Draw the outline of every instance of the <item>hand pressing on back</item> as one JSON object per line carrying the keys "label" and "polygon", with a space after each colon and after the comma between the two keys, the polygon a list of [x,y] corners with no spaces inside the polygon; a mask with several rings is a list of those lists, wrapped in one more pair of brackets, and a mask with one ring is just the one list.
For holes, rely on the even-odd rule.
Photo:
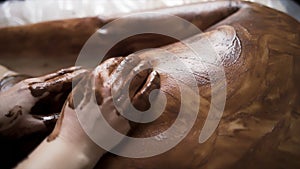
{"label": "hand pressing on back", "polygon": [[[93,168],[106,151],[93,142],[82,127],[77,117],[78,110],[87,117],[92,116],[100,112],[110,126],[121,133],[125,136],[134,126],[116,110],[114,103],[112,93],[116,93],[116,99],[121,101],[122,109],[126,109],[129,104],[133,104],[136,108],[142,109],[148,103],[144,103],[152,89],[159,87],[159,77],[153,69],[142,70],[141,68],[147,63],[136,58],[134,59],[122,58],[120,57],[107,60],[82,79],[79,83],[73,90],[66,101],[62,109],[61,114],[52,133],[30,154],[28,158],[18,165],[17,168],[21,168],[40,169],[38,168],[74,169]],[[96,133],[102,129],[97,128],[93,128],[94,124],[104,122],[98,119],[93,119],[85,118],[91,120],[83,122],[87,124],[91,123],[89,131]],[[131,84],[129,90],[129,96],[124,96],[120,93],[127,84]],[[108,131],[102,131],[102,138],[107,140]],[[88,105],[92,104],[97,106],[97,109],[92,108]],[[136,76],[133,72],[139,72]]]}

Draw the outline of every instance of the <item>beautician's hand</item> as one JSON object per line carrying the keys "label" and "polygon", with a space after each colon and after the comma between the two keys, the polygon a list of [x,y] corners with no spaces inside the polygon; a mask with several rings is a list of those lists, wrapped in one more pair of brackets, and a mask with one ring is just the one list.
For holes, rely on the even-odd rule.
{"label": "beautician's hand", "polygon": [[[97,105],[98,104],[102,114],[107,117],[109,124],[116,129],[122,131],[123,134],[127,134],[130,129],[129,123],[126,119],[119,115],[115,109],[111,96],[111,85],[103,85],[103,80],[100,76],[108,73],[114,65],[107,61],[105,63],[98,67],[92,72],[89,75],[85,76],[73,90],[66,101],[62,109],[61,114],[52,133],[21,163],[16,167],[22,169],[38,169],[42,168],[46,169],[50,169],[54,168],[59,169],[85,169],[92,168],[106,151],[101,148],[92,141],[82,128],[78,120],[76,113],[76,105],[73,101],[74,97],[79,98],[81,109],[88,109],[86,105],[93,101],[91,92],[95,92]],[[86,116],[92,115],[94,113],[99,113],[99,111],[88,110],[86,111]],[[103,70],[101,72],[97,71],[99,68]],[[102,136],[105,140],[105,135]]]}
{"label": "beautician's hand", "polygon": [[[51,168],[60,169],[87,169],[92,168],[106,151],[101,148],[90,139],[83,129],[77,117],[73,101],[74,93],[82,94],[82,103],[88,103],[91,96],[90,93],[91,88],[89,78],[94,78],[92,74],[82,80],[70,94],[63,107],[59,118],[53,131],[24,161],[17,165],[17,169],[53,169]],[[103,98],[109,98],[102,104],[98,106],[101,112],[110,119],[109,124],[116,128],[121,129],[125,135],[130,129],[129,122],[121,116],[118,116],[116,111],[114,108],[112,100],[110,101],[109,88],[102,88],[101,96],[97,96]],[[91,110],[87,112],[87,117],[93,113],[99,113],[99,111],[93,111]],[[104,140],[107,135],[103,135]],[[85,109],[84,105],[82,109]]]}
{"label": "beautician's hand", "polygon": [[20,75],[15,73],[11,73],[1,79],[0,86],[0,135],[3,137],[13,139],[17,139],[23,136],[39,131],[43,131],[47,130],[49,126],[54,125],[58,117],[61,107],[72,88],[72,80],[79,80],[87,71],[78,67],[70,67],[72,68],[63,69],[53,73],[39,77],[31,78],[28,76]]}
{"label": "beautician's hand", "polygon": [[[150,91],[155,88],[159,87],[159,75],[151,70],[141,71],[135,78],[131,72],[139,70],[145,63],[135,59],[113,58],[103,63],[87,76],[84,77],[71,93],[64,106],[60,117],[57,122],[55,128],[48,138],[47,138],[30,154],[28,158],[17,166],[17,168],[28,169],[53,168],[60,169],[86,169],[93,168],[98,161],[106,151],[93,142],[85,132],[77,119],[76,108],[83,110],[85,110],[86,116],[90,116],[94,113],[101,113],[88,107],[89,102],[95,102],[108,123],[115,129],[125,135],[132,129],[132,125],[130,125],[129,121],[119,114],[115,108],[111,93],[112,93],[112,90],[119,91],[127,84],[130,83],[129,79],[133,78],[131,87],[130,88],[130,96],[129,98],[134,106],[145,105],[144,99],[148,98]],[[128,104],[132,104],[126,100],[123,105],[125,109]],[[91,124],[98,121],[95,119],[91,119]],[[92,128],[96,134],[97,132],[98,128]],[[79,103],[75,104],[74,100],[79,99]],[[103,139],[107,139],[107,135],[102,135]],[[133,70],[131,65],[135,65]],[[95,94],[95,98],[91,97]]]}

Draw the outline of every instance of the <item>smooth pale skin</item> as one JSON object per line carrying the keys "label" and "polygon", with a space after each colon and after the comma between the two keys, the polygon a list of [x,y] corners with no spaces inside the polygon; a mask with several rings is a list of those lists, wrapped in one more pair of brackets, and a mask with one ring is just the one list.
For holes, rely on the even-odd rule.
{"label": "smooth pale skin", "polygon": [[54,140],[49,142],[46,138],[27,158],[16,167],[16,169],[38,169],[42,168],[49,169],[55,168],[60,169],[66,169],[70,168],[74,169],[93,168],[94,166],[100,158],[106,151],[102,149],[93,142],[89,138],[85,133],[81,127],[74,111],[74,110],[68,107],[68,104],[66,104],[64,110],[64,118],[60,134]]}

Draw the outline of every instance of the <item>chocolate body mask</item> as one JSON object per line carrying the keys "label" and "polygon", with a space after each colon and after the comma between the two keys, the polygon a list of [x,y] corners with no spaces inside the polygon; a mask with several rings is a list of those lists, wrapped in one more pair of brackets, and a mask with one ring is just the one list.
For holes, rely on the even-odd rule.
{"label": "chocolate body mask", "polygon": [[[116,72],[118,68],[125,71],[133,67],[138,71],[146,61],[150,60],[153,68],[146,73],[142,74],[142,79],[151,86],[146,91],[136,89],[132,101],[143,100],[145,104],[141,103],[135,106],[140,110],[147,110],[149,106],[148,99],[142,95],[148,95],[151,90],[159,88],[165,95],[167,100],[165,108],[161,115],[155,121],[144,124],[136,124],[129,136],[140,138],[154,136],[167,130],[173,124],[179,113],[182,101],[179,85],[188,87],[194,85],[185,71],[185,67],[189,68],[197,83],[198,93],[200,100],[198,114],[194,125],[187,135],[178,145],[166,152],[156,156],[145,158],[127,158],[107,153],[99,162],[95,168],[108,169],[119,169],[124,168],[137,169],[141,168],[150,169],[170,168],[177,169],[188,169],[267,168],[284,168],[295,169],[300,167],[300,98],[299,94],[300,72],[300,34],[300,24],[292,18],[280,12],[252,3],[223,1],[225,2],[214,2],[161,10],[165,13],[172,14],[179,16],[191,22],[201,29],[206,31],[202,34],[184,34],[185,42],[193,44],[207,39],[218,55],[219,64],[223,66],[226,78],[226,82],[218,75],[222,73],[215,62],[211,62],[211,54],[205,50],[206,44],[198,44],[203,53],[196,55],[183,43],[170,38],[153,35],[139,35],[129,38],[118,44],[107,54],[108,59],[98,67],[110,67],[112,73],[108,76],[101,72],[98,73],[103,77],[100,83],[107,83],[111,78],[118,77],[119,82],[125,82],[130,76],[118,76],[123,72]],[[3,47],[2,57],[16,54],[29,58],[34,57],[39,58],[47,45],[41,43],[38,35],[46,33],[56,34],[52,40],[60,42],[59,46],[66,50],[52,50],[48,47],[46,54],[50,60],[58,56],[58,51],[63,51],[66,61],[63,66],[73,63],[76,59],[78,52],[88,37],[97,29],[112,19],[87,18],[86,20],[74,20],[65,21],[66,26],[61,28],[57,22],[51,22],[10,29],[3,29],[0,40],[15,41],[8,35],[21,34],[28,50],[14,50],[22,47],[18,44],[13,48]],[[225,109],[216,129],[203,143],[199,143],[199,137],[206,120],[215,120],[214,118],[207,119],[209,109],[218,105],[211,105],[211,80],[209,74],[214,75],[216,88],[221,91],[226,90],[226,96]],[[179,65],[176,70],[180,78],[176,79],[168,74],[167,70],[168,64]],[[137,53],[130,55],[126,55],[145,48],[157,47],[162,46],[161,48]],[[9,59],[5,63],[9,65],[23,65],[26,61],[15,62]],[[175,54],[179,61],[171,57],[167,57],[165,53],[160,51],[169,52]],[[194,107],[189,106],[185,111],[194,113]],[[57,31],[62,29],[67,31],[64,37]],[[49,61],[50,68],[55,67],[55,61]],[[108,30],[108,32],[117,32],[119,28]],[[35,63],[41,67],[43,61]],[[87,29],[83,29],[84,25],[90,25]],[[67,41],[69,36],[75,39]],[[21,66],[19,70],[27,70]],[[28,39],[27,35],[34,35]],[[46,67],[41,71],[48,71]],[[178,138],[182,135],[179,131]],[[40,28],[38,31],[32,28]],[[82,24],[85,21],[89,24]],[[130,85],[135,86],[134,82]],[[19,53],[15,51],[24,51]]]}
{"label": "chocolate body mask", "polygon": [[[207,117],[211,101],[210,79],[207,72],[218,76],[219,70],[213,65],[207,64],[203,67],[203,62],[211,56],[204,51],[200,58],[196,57],[183,43],[179,42],[160,48],[176,54],[186,66],[190,68],[198,83],[200,99],[200,109],[194,126],[185,138],[174,148],[162,154],[153,157],[137,159],[116,156],[109,154],[100,160],[97,168],[145,168],[149,169],[160,168],[174,168],[178,169],[189,168],[211,168],[215,169],[219,168],[296,168],[300,167],[299,160],[300,156],[299,113],[299,66],[300,24],[291,18],[274,10],[254,4],[243,3],[238,5],[237,11],[208,29],[204,34],[190,37],[185,41],[191,43],[200,41],[204,38],[208,38],[218,54],[225,69],[227,84],[227,95],[224,113],[216,130],[206,142],[199,144],[199,138],[200,132]],[[185,74],[183,66],[177,69],[182,72],[181,78],[177,81],[160,68],[155,68],[162,64],[172,64],[175,60],[168,60],[167,56],[158,51],[153,50],[131,55],[126,58],[138,57],[142,60],[153,60],[154,70],[160,75],[160,90],[167,95],[167,105],[162,115],[156,120],[148,124],[140,124],[138,128],[131,133],[131,137],[148,137],[156,135],[168,129],[174,122],[179,112],[181,100],[180,92],[177,82],[188,86],[193,84]],[[178,136],[180,137],[181,132],[178,128]],[[127,67],[126,63],[119,66]]]}

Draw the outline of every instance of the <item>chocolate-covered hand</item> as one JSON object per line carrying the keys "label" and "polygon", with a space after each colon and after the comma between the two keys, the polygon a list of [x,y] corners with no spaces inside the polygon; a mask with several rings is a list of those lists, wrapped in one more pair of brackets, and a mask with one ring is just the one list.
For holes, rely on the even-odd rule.
{"label": "chocolate-covered hand", "polygon": [[56,121],[62,105],[72,88],[72,80],[79,80],[87,71],[78,67],[70,67],[72,68],[63,69],[47,75],[34,78],[29,78],[28,76],[18,75],[7,76],[2,79],[0,85],[0,135],[6,138],[18,138],[39,131],[44,131],[48,129],[48,127],[52,128]]}
{"label": "chocolate-covered hand", "polygon": [[[151,89],[159,87],[159,76],[153,71],[149,69],[144,71],[141,69],[148,63],[142,61],[137,58],[122,58],[121,57],[107,60],[96,68],[93,72],[83,78],[79,84],[74,89],[65,103],[61,115],[58,120],[55,128],[48,138],[41,143],[29,156],[29,157],[17,166],[17,168],[28,168],[32,169],[37,168],[58,168],[63,169],[72,168],[74,169],[93,168],[99,159],[106,151],[97,145],[85,132],[82,127],[82,122],[89,126],[89,131],[100,135],[100,139],[107,140],[109,132],[97,127],[97,123],[103,123],[102,119],[91,118],[101,112],[105,119],[111,127],[125,135],[129,132],[132,127],[127,119],[124,118],[116,109],[113,100],[112,94],[122,90],[130,83],[132,78],[132,84],[129,92],[131,97],[122,98],[124,95],[117,95],[116,99],[121,100],[122,109],[126,109],[128,105],[132,103],[139,108],[144,108],[148,103],[141,104],[149,95]],[[76,114],[78,110],[85,116],[87,121],[79,121]],[[89,105],[96,106],[96,109]],[[136,76],[134,72],[138,72]],[[63,158],[67,156],[69,158]]]}
{"label": "chocolate-covered hand", "polygon": [[[125,135],[128,133],[131,128],[128,120],[125,119],[117,110],[114,104],[113,97],[112,95],[115,94],[115,99],[118,100],[122,110],[126,110],[129,104],[133,104],[136,108],[144,110],[148,108],[149,106],[148,98],[151,90],[159,88],[160,82],[158,74],[151,69],[142,70],[148,63],[140,60],[139,58],[127,58],[119,57],[117,58],[112,58],[107,60],[100,65],[77,85],[70,95],[65,105],[62,110],[62,114],[58,121],[54,130],[48,138],[48,142],[54,140],[57,136],[65,138],[71,138],[70,142],[86,136],[79,123],[75,113],[76,110],[80,110],[80,113],[86,113],[86,120],[91,120],[90,116],[94,113],[100,113],[100,111],[107,122],[115,129]],[[98,130],[94,126],[95,123],[101,123],[101,120],[91,119],[94,121],[87,121],[86,125],[91,124],[90,128],[94,128],[91,130]],[[90,106],[91,101],[92,102],[99,106],[99,110],[93,111]],[[126,90],[125,86],[129,86],[129,96],[124,96],[121,90]],[[92,131],[96,133],[98,131]],[[71,137],[67,135],[72,135]]]}

